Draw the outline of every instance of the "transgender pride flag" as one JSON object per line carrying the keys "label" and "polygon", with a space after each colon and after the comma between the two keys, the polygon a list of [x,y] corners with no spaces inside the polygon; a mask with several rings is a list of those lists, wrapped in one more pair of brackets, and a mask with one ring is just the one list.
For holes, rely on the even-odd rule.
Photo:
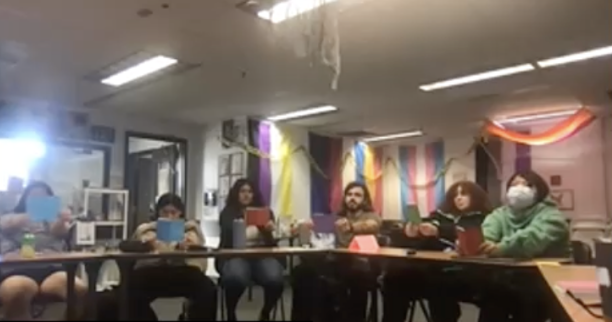
{"label": "transgender pride flag", "polygon": [[398,165],[401,177],[399,181],[400,187],[400,203],[401,209],[404,219],[407,219],[406,205],[418,205],[422,217],[426,217],[439,206],[444,199],[445,193],[445,187],[444,176],[442,176],[434,184],[422,187],[426,183],[431,182],[443,168],[445,163],[444,154],[444,145],[443,141],[439,141],[423,145],[413,146],[400,146],[398,153]]}

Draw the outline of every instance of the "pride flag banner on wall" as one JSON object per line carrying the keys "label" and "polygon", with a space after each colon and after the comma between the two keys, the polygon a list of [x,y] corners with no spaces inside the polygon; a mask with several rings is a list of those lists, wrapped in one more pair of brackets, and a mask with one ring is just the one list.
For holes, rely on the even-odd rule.
{"label": "pride flag banner on wall", "polygon": [[398,162],[401,176],[399,182],[400,201],[401,211],[404,219],[408,220],[408,207],[405,205],[416,205],[421,212],[421,216],[427,216],[432,212],[444,201],[445,193],[445,180],[443,175],[432,184],[425,186],[420,186],[421,183],[429,182],[435,179],[436,174],[440,172],[444,167],[445,161],[443,140],[425,145],[413,146],[402,146],[398,147]]}
{"label": "pride flag banner on wall", "polygon": [[311,214],[330,214],[339,211],[342,201],[343,188],[341,168],[343,159],[343,140],[340,138],[336,138],[309,133],[308,141],[309,143],[309,150],[313,160],[325,174],[324,176],[311,166],[310,168]]}
{"label": "pride flag banner on wall", "polygon": [[373,148],[364,143],[359,142],[354,145],[353,152],[355,163],[355,180],[366,184],[371,195],[374,209],[380,214],[383,210],[383,177],[382,175],[383,151],[381,147]]}

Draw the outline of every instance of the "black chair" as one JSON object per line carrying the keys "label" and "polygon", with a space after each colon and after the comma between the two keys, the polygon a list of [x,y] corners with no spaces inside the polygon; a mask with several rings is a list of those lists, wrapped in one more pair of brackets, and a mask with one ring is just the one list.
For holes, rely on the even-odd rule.
{"label": "black chair", "polygon": [[572,257],[574,264],[581,265],[593,265],[593,253],[592,249],[589,244],[579,240],[571,240],[571,245]]}

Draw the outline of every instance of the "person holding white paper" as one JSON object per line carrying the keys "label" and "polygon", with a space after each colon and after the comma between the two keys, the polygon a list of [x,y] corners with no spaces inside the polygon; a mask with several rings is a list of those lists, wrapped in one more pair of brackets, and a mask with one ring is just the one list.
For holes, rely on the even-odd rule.
{"label": "person holding white paper", "polygon": [[[33,244],[25,246],[31,247],[30,251],[38,253],[60,253],[66,251],[70,232],[69,223],[71,216],[69,212],[56,209],[57,215],[53,221],[38,222],[27,212],[26,205],[33,198],[46,198],[54,196],[52,189],[45,182],[31,182],[26,188],[12,214],[0,215],[0,251],[3,257],[20,257],[24,240],[32,235],[33,239],[26,242]],[[66,290],[67,276],[61,264],[43,264],[29,268],[22,269],[16,268],[0,268],[0,301],[3,305],[5,314],[5,320],[18,320],[31,319],[30,312],[31,301],[39,294],[54,296],[62,299],[66,299]],[[77,278],[75,282],[75,290],[78,298],[83,298],[87,291],[87,285],[81,280]]]}
{"label": "person holding white paper", "polygon": [[[216,310],[217,304],[216,287],[213,281],[205,275],[207,264],[207,258],[197,258],[184,260],[186,259],[167,260],[161,259],[141,260],[136,263],[134,272],[129,278],[130,298],[130,320],[147,321],[154,321],[158,319],[150,304],[158,298],[179,297],[184,297],[190,300],[187,309],[187,319],[195,321],[216,321]],[[203,247],[205,238],[197,222],[185,219],[185,205],[180,197],[171,193],[166,193],[158,198],[155,208],[154,221],[141,224],[134,233],[133,239],[146,245],[152,251],[164,251],[185,250],[196,247]],[[182,241],[163,241],[158,238],[158,231],[161,221],[184,221],[184,232]],[[117,320],[118,299],[115,293],[102,299],[99,305],[99,320]]]}

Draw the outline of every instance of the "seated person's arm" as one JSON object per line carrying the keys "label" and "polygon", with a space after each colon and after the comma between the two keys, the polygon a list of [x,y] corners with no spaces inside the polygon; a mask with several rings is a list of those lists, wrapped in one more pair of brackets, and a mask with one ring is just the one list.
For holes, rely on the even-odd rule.
{"label": "seated person's arm", "polygon": [[1,216],[0,217],[0,230],[4,231],[8,231],[17,230],[22,228],[26,226],[28,222],[28,214],[6,214]]}
{"label": "seated person's arm", "polygon": [[197,222],[193,221],[194,220],[190,220],[185,223],[185,242],[189,245],[204,246],[205,242],[205,238],[200,227]]}
{"label": "seated person's arm", "polygon": [[50,224],[50,233],[55,237],[63,239],[67,237],[70,231],[70,227],[71,213],[68,211],[63,211],[59,216],[57,220]]}
{"label": "seated person's arm", "polygon": [[496,210],[488,215],[484,220],[482,224],[482,230],[484,239],[489,242],[498,243],[502,238],[502,226],[503,218],[499,218],[504,215],[500,210]]}
{"label": "seated person's arm", "polygon": [[569,233],[569,228],[564,216],[556,209],[545,213],[538,214],[527,227],[518,231],[511,235],[503,237],[498,244],[500,256],[527,258],[532,258],[540,256],[551,244],[566,237]]}
{"label": "seated person's arm", "polygon": [[144,223],[138,226],[132,236],[132,239],[135,240],[145,243],[151,242],[155,240],[156,239],[155,228],[155,223],[153,222],[147,222],[149,223]]}
{"label": "seated person's arm", "polygon": [[354,233],[360,235],[366,235],[377,234],[379,233],[382,221],[380,217],[376,213],[371,213],[365,218],[361,219],[357,221],[352,224],[352,228]]}

